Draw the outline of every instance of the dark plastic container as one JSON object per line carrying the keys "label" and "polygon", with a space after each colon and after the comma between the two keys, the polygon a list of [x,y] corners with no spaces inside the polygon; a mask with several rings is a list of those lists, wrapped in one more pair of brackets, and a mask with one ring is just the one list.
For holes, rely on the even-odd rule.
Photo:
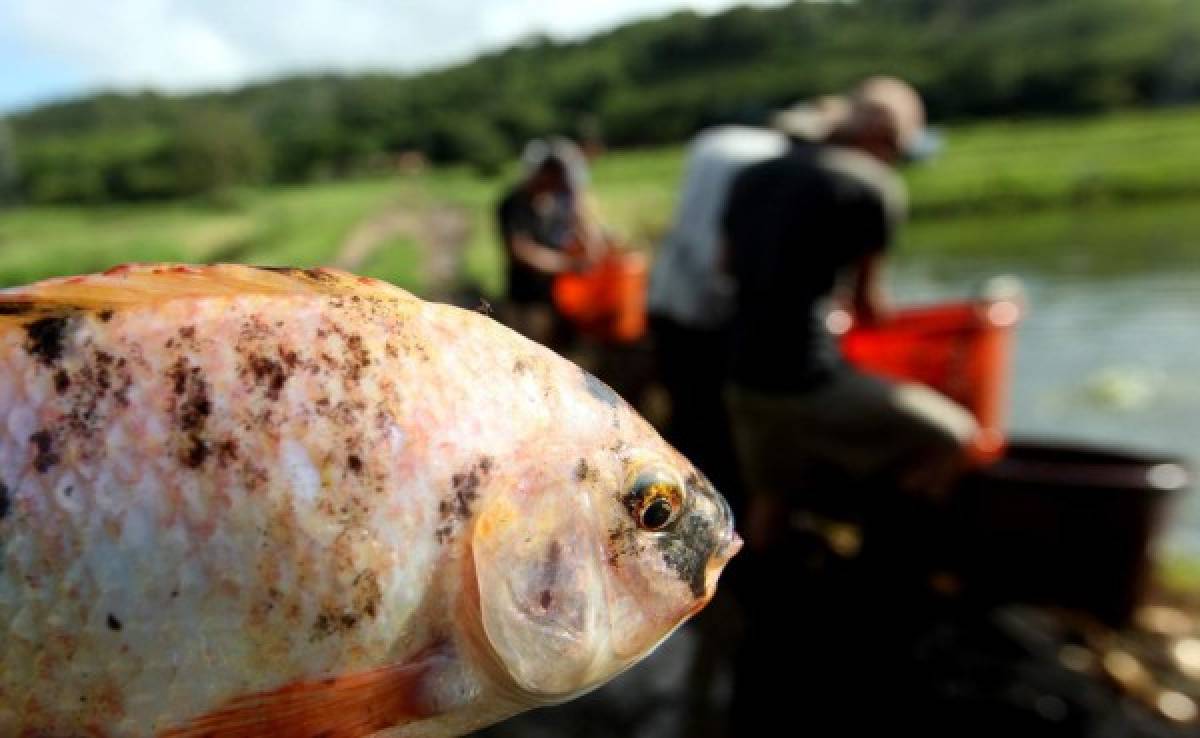
{"label": "dark plastic container", "polygon": [[964,483],[957,500],[962,506],[959,526],[962,572],[969,592],[988,601],[1018,601],[1056,605],[1086,611],[1111,624],[1126,624],[1140,602],[1149,582],[1152,545],[1159,531],[1169,499],[1191,486],[1191,473],[1180,458],[1058,441],[1011,440],[999,462],[973,473]]}

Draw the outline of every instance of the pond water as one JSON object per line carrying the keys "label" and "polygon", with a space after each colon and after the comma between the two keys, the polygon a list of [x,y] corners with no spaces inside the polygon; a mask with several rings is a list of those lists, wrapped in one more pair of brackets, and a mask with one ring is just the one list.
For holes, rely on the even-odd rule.
{"label": "pond water", "polygon": [[[1200,202],[1182,202],[1163,205],[1078,212],[964,219],[911,223],[894,258],[889,283],[894,301],[900,304],[966,296],[991,275],[1010,274],[1022,280],[1029,310],[1018,330],[1008,424],[1012,434],[1105,443],[1182,455],[1200,470]],[[1200,556],[1200,490],[1192,490],[1174,510],[1165,541],[1168,551]]]}

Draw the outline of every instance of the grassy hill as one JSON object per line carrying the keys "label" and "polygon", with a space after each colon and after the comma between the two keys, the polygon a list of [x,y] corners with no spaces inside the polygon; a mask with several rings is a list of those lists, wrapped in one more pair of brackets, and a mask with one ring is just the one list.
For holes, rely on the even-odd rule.
{"label": "grassy hill", "polygon": [[413,76],[379,74],[306,76],[256,83],[231,92],[170,96],[154,93],[102,94],[42,107],[10,117],[11,138],[0,128],[0,192],[27,203],[87,203],[172,199],[247,184],[329,180],[385,171],[400,152],[419,151],[436,164],[467,163],[484,173],[497,174],[528,138],[549,133],[599,132],[617,148],[676,145],[700,128],[718,122],[762,120],[770,110],[810,96],[844,89],[866,75],[885,72],[910,78],[924,93],[935,118],[957,121],[1019,115],[1074,115],[1200,100],[1200,4],[1185,0],[860,0],[856,2],[798,2],[771,8],[737,8],[709,17],[686,12],[632,24],[577,42],[534,39],[456,66]]}
{"label": "grassy hill", "polygon": [[[500,287],[501,257],[493,236],[492,207],[510,172],[487,178],[461,166],[420,173],[302,185],[242,189],[218,199],[202,198],[163,204],[28,207],[0,213],[0,283],[15,284],[55,274],[91,271],[127,260],[233,261],[305,265],[332,263],[356,225],[386,211],[409,211],[416,217],[439,205],[453,208],[465,222],[461,276],[496,292]],[[907,169],[916,220],[909,232],[915,248],[972,248],[984,253],[1037,245],[1042,233],[1053,233],[1064,209],[1086,213],[1099,241],[1125,242],[1128,229],[1181,228],[1177,214],[1170,225],[1124,213],[1116,205],[1200,196],[1200,139],[1190,133],[1200,129],[1200,107],[1162,111],[1112,114],[1085,119],[997,122],[950,127],[945,131],[946,149],[937,159]],[[610,153],[597,160],[593,175],[595,191],[607,224],[634,246],[652,245],[669,222],[683,163],[683,149],[673,146]],[[361,265],[361,270],[419,290],[423,284],[419,227]],[[964,226],[958,215],[1003,217],[1005,228]],[[1043,212],[1013,220],[1009,214]],[[1145,249],[1160,241],[1147,237]]]}

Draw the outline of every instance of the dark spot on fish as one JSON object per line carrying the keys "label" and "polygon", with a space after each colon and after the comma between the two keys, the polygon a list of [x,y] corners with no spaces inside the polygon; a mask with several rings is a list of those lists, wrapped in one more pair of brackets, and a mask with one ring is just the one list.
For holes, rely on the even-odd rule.
{"label": "dark spot on fish", "polygon": [[4,519],[10,511],[11,507],[11,502],[8,487],[2,482],[0,482],[0,520]]}
{"label": "dark spot on fish", "polygon": [[369,569],[361,571],[357,574],[352,584],[354,591],[353,609],[371,618],[375,618],[382,600],[382,590],[375,572]]}
{"label": "dark spot on fish", "polygon": [[109,629],[118,632],[122,630],[123,626],[120,620],[116,616],[111,613],[107,614],[107,625]]}
{"label": "dark spot on fish", "polygon": [[181,453],[181,461],[190,468],[197,468],[201,466],[209,456],[209,444],[203,439],[193,434],[190,438],[190,445]]}
{"label": "dark spot on fish", "polygon": [[312,634],[310,637],[310,641],[320,640],[332,634],[335,630],[334,624],[330,617],[324,613],[319,613],[312,626]]}
{"label": "dark spot on fish", "polygon": [[189,325],[181,328],[180,333],[181,338],[188,340],[194,339],[196,330],[194,325]]}
{"label": "dark spot on fish", "polygon": [[5,302],[0,302],[0,315],[24,315],[34,310],[34,303],[27,301],[7,301]]}
{"label": "dark spot on fish", "polygon": [[192,432],[201,430],[211,412],[211,403],[209,399],[207,383],[201,375],[199,367],[194,367],[189,372],[185,384],[189,391],[185,400],[180,409],[180,423],[183,430]]}
{"label": "dark spot on fish", "polygon": [[452,485],[455,499],[454,512],[461,519],[469,518],[471,511],[471,506],[477,498],[480,479],[478,472],[473,469],[465,473],[455,474],[452,478]]}
{"label": "dark spot on fish", "polygon": [[239,447],[237,441],[233,439],[228,439],[218,443],[216,449],[218,464],[223,467],[229,465],[239,459]]}
{"label": "dark spot on fish", "polygon": [[345,338],[347,354],[347,358],[344,365],[348,375],[349,379],[356,381],[361,377],[362,370],[371,364],[369,353],[363,344],[361,336],[354,334]]}
{"label": "dark spot on fish", "polygon": [[610,387],[589,372],[583,371],[585,388],[588,393],[593,397],[611,408],[616,409],[620,403],[620,398]]}
{"label": "dark spot on fish", "polygon": [[542,568],[540,575],[541,582],[543,589],[541,596],[541,602],[543,609],[547,609],[553,601],[552,592],[556,587],[561,572],[562,552],[562,545],[557,541],[552,541],[548,547],[547,556]]}
{"label": "dark spot on fish", "polygon": [[519,374],[523,373],[529,370],[527,363],[522,359],[517,359],[514,364],[513,369],[514,373]]}
{"label": "dark spot on fish", "polygon": [[718,545],[718,537],[716,532],[707,520],[697,514],[687,514],[679,521],[676,532],[672,535],[660,537],[657,541],[657,545],[667,566],[674,570],[680,580],[688,584],[694,597],[699,598],[704,596],[706,588],[705,576],[708,562]]}
{"label": "dark spot on fish", "polygon": [[52,434],[46,430],[39,430],[30,436],[30,440],[35,446],[34,468],[40,473],[45,473],[60,460],[58,453],[54,449],[54,440]]}
{"label": "dark spot on fish", "polygon": [[615,567],[619,566],[621,558],[637,556],[641,552],[642,547],[638,540],[637,529],[631,525],[624,525],[610,530],[608,541],[608,552],[607,559],[610,566]]}
{"label": "dark spot on fish", "polygon": [[114,311],[110,309],[105,309],[97,313],[98,318],[103,322],[109,322],[114,315]]}
{"label": "dark spot on fish", "polygon": [[484,476],[490,473],[494,465],[494,460],[489,456],[480,456],[476,463],[462,472],[454,474],[451,478],[451,493],[444,499],[439,502],[438,510],[442,520],[439,528],[435,530],[435,535],[439,543],[444,543],[452,539],[457,524],[468,519],[472,512],[472,506],[478,497],[478,489]]}
{"label": "dark spot on fish", "polygon": [[170,594],[171,599],[177,598],[179,594],[178,590],[172,590]]}
{"label": "dark spot on fish", "polygon": [[578,461],[575,470],[575,474],[576,480],[582,482],[586,480],[590,474],[590,469],[585,459],[581,457]]}
{"label": "dark spot on fish", "polygon": [[48,366],[52,365],[62,357],[64,334],[68,318],[61,316],[41,318],[28,324],[25,327],[28,340],[26,347],[28,351]]}
{"label": "dark spot on fish", "polygon": [[60,369],[55,373],[54,380],[55,391],[59,394],[63,394],[70,388],[70,378],[65,370]]}
{"label": "dark spot on fish", "polygon": [[288,377],[281,362],[266,357],[255,356],[249,358],[249,367],[255,379],[258,383],[266,386],[266,395],[269,400],[278,400],[282,389]]}
{"label": "dark spot on fish", "polygon": [[168,376],[173,380],[173,390],[176,395],[182,395],[187,388],[188,368],[186,360],[181,357],[172,366],[168,372]]}
{"label": "dark spot on fish", "polygon": [[363,467],[363,462],[357,455],[351,454],[347,460],[347,465],[350,471],[356,474],[361,474]]}

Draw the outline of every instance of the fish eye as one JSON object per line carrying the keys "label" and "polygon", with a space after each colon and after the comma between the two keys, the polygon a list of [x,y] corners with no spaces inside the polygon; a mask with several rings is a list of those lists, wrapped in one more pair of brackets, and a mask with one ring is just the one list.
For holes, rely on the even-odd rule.
{"label": "fish eye", "polygon": [[652,532],[658,532],[670,526],[678,517],[683,507],[683,491],[681,486],[663,473],[642,473],[634,480],[626,496],[626,503],[638,525],[641,529]]}

